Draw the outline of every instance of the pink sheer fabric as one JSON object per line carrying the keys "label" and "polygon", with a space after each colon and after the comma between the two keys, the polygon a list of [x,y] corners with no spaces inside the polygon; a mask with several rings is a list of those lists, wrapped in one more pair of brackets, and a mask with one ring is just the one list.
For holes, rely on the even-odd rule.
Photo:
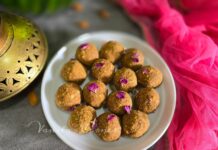
{"label": "pink sheer fabric", "polygon": [[[120,4],[134,21],[139,24],[142,29],[147,42],[156,48],[169,65],[175,79],[177,88],[177,104],[175,113],[171,124],[167,132],[169,149],[174,150],[218,150],[218,45],[218,2],[205,0],[183,0],[179,2],[183,10],[180,12],[170,6],[168,0],[119,0]],[[156,149],[163,149],[163,138]]]}

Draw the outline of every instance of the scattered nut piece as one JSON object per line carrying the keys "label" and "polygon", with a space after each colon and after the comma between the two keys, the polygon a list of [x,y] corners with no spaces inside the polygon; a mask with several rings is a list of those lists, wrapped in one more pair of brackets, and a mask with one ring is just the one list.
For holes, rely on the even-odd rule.
{"label": "scattered nut piece", "polygon": [[28,93],[28,100],[30,105],[32,106],[36,106],[38,103],[39,102],[37,94],[36,95],[35,91],[32,91]]}
{"label": "scattered nut piece", "polygon": [[84,21],[79,21],[78,24],[79,28],[84,29],[88,29],[90,26],[89,22],[86,20],[82,20]]}
{"label": "scattered nut piece", "polygon": [[110,13],[106,10],[104,9],[100,9],[102,10],[99,10],[98,14],[100,18],[104,19],[108,19],[110,17]]}
{"label": "scattered nut piece", "polygon": [[71,7],[74,11],[78,12],[82,12],[84,10],[84,6],[80,3],[76,2],[74,3],[73,3]]}

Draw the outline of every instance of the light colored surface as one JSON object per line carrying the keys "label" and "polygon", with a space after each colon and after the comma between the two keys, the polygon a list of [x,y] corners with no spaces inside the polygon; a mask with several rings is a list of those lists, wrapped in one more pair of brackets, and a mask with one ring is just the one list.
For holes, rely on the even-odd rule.
{"label": "light colored surface", "polygon": [[[48,66],[45,72],[42,83],[41,90],[41,97],[43,109],[45,115],[50,125],[53,130],[59,137],[61,139],[72,148],[84,150],[100,150],[104,147],[105,150],[109,149],[118,150],[122,150],[143,149],[147,149],[152,145],[163,135],[169,124],[172,118],[175,106],[176,96],[175,88],[172,76],[167,66],[160,56],[144,42],[134,37],[127,34],[115,32],[97,32],[95,33],[85,34],[71,41],[66,45],[60,49],[51,61]],[[149,115],[151,125],[148,131],[145,135],[138,139],[132,139],[125,137],[121,137],[119,141],[109,143],[101,141],[95,134],[91,133],[84,135],[79,135],[69,130],[66,124],[69,116],[69,112],[64,112],[58,109],[55,104],[55,94],[59,86],[64,82],[60,75],[60,71],[64,63],[66,63],[70,58],[74,58],[75,51],[78,46],[82,43],[87,42],[92,42],[97,45],[98,49],[105,41],[109,40],[115,40],[120,42],[128,48],[133,47],[140,49],[144,52],[145,58],[145,64],[150,64],[158,68],[162,71],[164,76],[164,80],[161,86],[157,89],[159,93],[161,98],[161,102],[159,108],[153,113]],[[101,109],[96,113],[100,114],[104,111]],[[86,82],[89,80],[88,78]]]}

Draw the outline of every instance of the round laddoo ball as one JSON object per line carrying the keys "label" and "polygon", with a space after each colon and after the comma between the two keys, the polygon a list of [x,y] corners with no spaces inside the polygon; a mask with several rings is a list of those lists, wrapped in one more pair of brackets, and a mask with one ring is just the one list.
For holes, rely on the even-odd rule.
{"label": "round laddoo ball", "polygon": [[67,81],[79,83],[81,83],[86,79],[87,75],[87,71],[85,67],[77,60],[73,59],[72,59],[66,63],[63,67],[61,71],[61,74],[64,80]]}
{"label": "round laddoo ball", "polygon": [[132,101],[131,97],[127,92],[123,91],[116,91],[114,92],[113,92],[108,96],[107,101],[107,107],[109,110],[110,111],[118,115],[123,115],[125,112],[125,108],[128,107],[132,107]]}
{"label": "round laddoo ball", "polygon": [[134,71],[128,68],[120,68],[122,69],[118,69],[115,73],[114,78],[114,84],[116,88],[116,89],[126,91],[128,91],[132,89],[137,86],[137,79],[136,75]]}
{"label": "round laddoo ball", "polygon": [[96,122],[96,127],[95,131],[96,135],[102,139],[102,140],[107,141],[109,142],[118,140],[120,138],[121,134],[121,127],[119,117],[112,113],[106,112],[97,117]]}
{"label": "round laddoo ball", "polygon": [[138,110],[132,110],[128,115],[128,113],[123,116],[122,121],[122,127],[124,135],[126,135],[133,138],[137,138],[143,135],[148,129],[150,125],[150,122],[147,114]]}
{"label": "round laddoo ball", "polygon": [[96,113],[95,109],[90,106],[82,105],[77,107],[72,111],[72,112],[68,121],[68,124],[69,128],[76,132],[80,134],[84,134],[87,133],[92,130],[92,125],[96,117]]}
{"label": "round laddoo ball", "polygon": [[139,69],[142,65],[143,67],[144,61],[144,57],[143,53],[139,50],[134,48],[129,48],[131,49],[127,49],[123,55],[122,58],[121,63],[123,67],[131,68],[131,69],[135,70]]}
{"label": "round laddoo ball", "polygon": [[97,108],[101,107],[105,100],[107,96],[107,89],[104,83],[98,80],[93,80],[95,81],[91,81],[84,86],[83,90],[83,94],[84,100],[85,102],[93,107]]}
{"label": "round laddoo ball", "polygon": [[75,55],[78,60],[85,65],[90,66],[92,65],[95,60],[99,58],[99,54],[97,49],[95,45],[91,43],[86,43],[82,44],[78,47],[76,51],[76,55]]}
{"label": "round laddoo ball", "polygon": [[140,69],[136,71],[137,79],[140,84],[146,87],[154,88],[159,86],[162,82],[163,80],[163,76],[162,72],[158,69],[149,65],[148,66],[144,66],[140,68]]}
{"label": "round laddoo ball", "polygon": [[136,95],[135,100],[137,109],[142,111],[146,113],[150,113],[155,111],[156,110],[160,103],[160,98],[159,94],[155,89],[151,88],[143,88],[141,89],[140,89]]}
{"label": "round laddoo ball", "polygon": [[109,61],[105,59],[97,59],[93,64],[91,69],[92,75],[94,78],[103,82],[106,83],[110,82],[110,81],[113,77],[115,68],[113,64]]}
{"label": "round laddoo ball", "polygon": [[79,86],[77,84],[73,83],[65,83],[59,87],[56,94],[56,105],[60,108],[65,110],[69,110],[72,107],[81,103],[81,90]]}
{"label": "round laddoo ball", "polygon": [[121,55],[124,50],[124,46],[120,43],[116,41],[109,41],[105,43],[101,48],[99,54],[100,52],[100,58],[103,58],[108,60],[112,63],[114,63],[118,61],[121,56]]}

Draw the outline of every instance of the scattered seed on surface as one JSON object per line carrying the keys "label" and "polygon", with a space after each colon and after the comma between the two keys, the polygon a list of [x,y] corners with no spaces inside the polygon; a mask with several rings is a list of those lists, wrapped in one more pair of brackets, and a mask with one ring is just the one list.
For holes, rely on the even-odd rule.
{"label": "scattered seed on surface", "polygon": [[99,10],[98,14],[100,18],[105,19],[111,18],[110,17],[110,13],[106,10],[104,9],[100,9],[102,10]]}
{"label": "scattered seed on surface", "polygon": [[32,91],[28,93],[27,98],[28,96],[28,101],[31,106],[36,106],[39,102],[37,94],[36,95],[35,91]]}
{"label": "scattered seed on surface", "polygon": [[82,21],[80,21],[76,24],[78,24],[79,28],[84,29],[88,29],[90,27],[90,23],[88,21],[84,20]]}
{"label": "scattered seed on surface", "polygon": [[76,2],[77,3],[73,3],[71,7],[74,11],[78,12],[82,12],[84,10],[84,6],[80,3]]}

